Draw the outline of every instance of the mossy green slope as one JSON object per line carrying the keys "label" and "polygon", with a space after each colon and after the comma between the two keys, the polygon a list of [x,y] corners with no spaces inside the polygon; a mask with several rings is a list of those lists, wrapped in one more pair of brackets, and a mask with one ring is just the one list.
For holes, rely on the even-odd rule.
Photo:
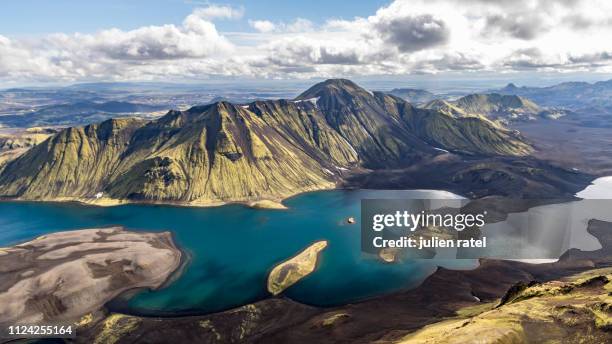
{"label": "mossy green slope", "polygon": [[469,113],[477,114],[498,113],[513,111],[518,111],[536,114],[541,111],[540,107],[528,99],[519,96],[511,95],[503,95],[495,93],[489,94],[473,94],[460,98],[456,101],[456,105]]}
{"label": "mossy green slope", "polygon": [[562,280],[544,283],[518,284],[509,291],[499,304],[491,303],[467,307],[458,311],[457,317],[448,319],[429,325],[394,342],[399,344],[438,343],[500,343],[609,343],[612,339],[612,311],[610,291],[612,287],[610,281],[612,268],[597,269]]}
{"label": "mossy green slope", "polygon": [[112,177],[112,173],[121,162],[121,158],[135,130],[145,122],[134,119],[114,119],[98,124],[66,129],[33,148],[23,155],[7,165],[0,176],[1,193],[6,196],[24,196],[24,198],[52,198],[71,195],[75,196],[96,194]]}
{"label": "mossy green slope", "polygon": [[485,116],[490,119],[523,120],[533,119],[547,112],[529,99],[513,95],[503,95],[495,93],[490,94],[471,94],[460,98],[454,101],[448,101],[439,99],[433,100],[424,105],[424,108],[438,111],[456,117],[463,117],[472,115]]}
{"label": "mossy green slope", "polygon": [[484,117],[471,115],[462,117],[456,117],[436,111],[413,108],[410,104],[403,104],[400,112],[403,121],[422,139],[432,144],[445,149],[472,155],[498,155],[519,156],[528,155],[532,150],[531,146],[525,142],[518,132],[509,130],[496,123],[489,120]]}
{"label": "mossy green slope", "polygon": [[359,166],[370,168],[384,168],[408,165],[441,154],[439,148],[475,155],[527,155],[531,149],[518,136],[482,118],[457,118],[432,110],[418,109],[401,99],[381,93],[370,93],[350,81],[339,79],[317,84],[293,100],[257,101],[244,106],[226,102],[194,107],[186,111],[171,111],[159,120],[115,119],[92,125],[66,129],[9,163],[0,174],[0,196],[36,200],[93,200],[102,195],[102,199],[201,204],[268,199],[278,200],[300,192],[334,187],[343,169]]}
{"label": "mossy green slope", "polygon": [[238,106],[223,102],[204,107],[196,107],[184,112],[173,111],[157,121],[112,120],[81,128],[70,128],[42,144],[8,166],[0,178],[0,191],[6,195],[14,195],[25,199],[70,198],[91,198],[100,191],[110,198],[152,201],[173,201],[189,203],[205,203],[285,197],[296,192],[333,187],[333,174],[325,170],[319,162],[274,130],[254,113]]}

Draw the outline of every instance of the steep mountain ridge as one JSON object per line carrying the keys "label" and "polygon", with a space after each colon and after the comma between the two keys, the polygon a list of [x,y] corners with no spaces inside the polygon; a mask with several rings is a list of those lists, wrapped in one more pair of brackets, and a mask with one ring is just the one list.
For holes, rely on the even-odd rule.
{"label": "steep mountain ridge", "polygon": [[[20,159],[8,165],[0,177],[3,194],[36,199],[72,197],[87,199],[102,191],[108,198],[166,202],[207,203],[265,198],[276,198],[293,194],[295,190],[304,191],[333,187],[333,176],[321,168],[321,164],[279,134],[251,112],[229,103],[218,103],[201,108],[193,108],[186,112],[172,111],[158,121],[147,122],[117,119],[81,128],[70,128],[35,148]],[[31,166],[38,166],[38,171]]]}
{"label": "steep mountain ridge", "polygon": [[[394,105],[399,99],[393,98],[380,93],[370,93],[348,80],[339,79],[328,81],[315,85],[297,97],[297,101],[315,100],[317,106],[325,117],[327,123],[344,138],[352,144],[367,167],[379,168],[396,165],[403,159],[410,161],[418,161],[424,155],[436,155],[435,150],[403,127],[397,109]],[[390,113],[391,108],[396,111]]]}
{"label": "steep mountain ridge", "polygon": [[432,158],[446,150],[473,155],[527,155],[531,149],[518,135],[483,118],[457,118],[432,110],[418,109],[399,98],[378,92],[372,94],[348,80],[334,79],[315,85],[293,100],[258,101],[243,105],[222,102],[194,107],[185,111],[171,111],[157,120],[113,119],[98,124],[66,129],[7,164],[0,174],[0,195],[13,198],[40,200],[76,200],[100,203],[113,203],[126,201],[169,202],[204,205],[235,201],[278,200],[300,192],[334,187],[340,179],[343,170],[361,166],[373,169],[404,166]]}
{"label": "steep mountain ridge", "polygon": [[481,117],[467,118],[457,118],[441,112],[418,108],[398,97],[380,92],[368,92],[347,79],[332,79],[314,86],[297,97],[298,100],[315,100],[317,105],[325,115],[328,123],[354,145],[366,167],[395,167],[399,163],[389,163],[390,157],[395,158],[400,164],[407,161],[411,163],[420,161],[425,155],[438,154],[440,149],[462,152],[466,154],[501,155],[527,155],[531,149],[517,134]]}

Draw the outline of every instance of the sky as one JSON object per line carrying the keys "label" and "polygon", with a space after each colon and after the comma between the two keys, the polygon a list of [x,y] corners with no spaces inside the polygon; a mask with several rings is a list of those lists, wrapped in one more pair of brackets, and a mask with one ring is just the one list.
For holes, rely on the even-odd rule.
{"label": "sky", "polygon": [[7,84],[106,81],[158,81],[251,80],[296,80],[337,77],[384,79],[442,77],[479,78],[509,76],[587,75],[604,78],[610,77],[612,69],[612,0],[409,0],[379,1],[327,0],[287,1],[273,0],[216,2],[192,0],[109,0],[101,2],[59,0],[52,1],[6,0],[0,6],[0,82]]}

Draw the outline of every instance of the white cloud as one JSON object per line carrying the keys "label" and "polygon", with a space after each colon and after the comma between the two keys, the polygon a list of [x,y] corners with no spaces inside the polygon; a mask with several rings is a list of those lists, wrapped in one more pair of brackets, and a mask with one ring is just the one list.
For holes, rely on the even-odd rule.
{"label": "white cloud", "polygon": [[257,31],[265,33],[272,32],[276,30],[276,25],[270,21],[266,20],[249,20],[249,22],[250,26],[257,30]]}
{"label": "white cloud", "polygon": [[264,33],[269,33],[273,32],[278,33],[303,33],[310,32],[314,31],[314,24],[310,21],[306,19],[302,18],[296,18],[295,20],[289,23],[280,22],[276,23],[266,20],[249,20],[249,25],[258,31]]}
{"label": "white cloud", "polygon": [[220,33],[213,20],[244,18],[245,9],[215,5],[196,9],[179,24],[142,27],[128,31],[110,28],[92,34],[62,33],[35,38],[15,38],[0,36],[0,80],[12,81],[39,80],[143,79],[202,78],[221,76],[242,76],[272,78],[293,78],[418,73],[436,73],[469,71],[508,72],[525,70],[544,71],[612,71],[612,52],[607,42],[612,34],[612,1],[598,0],[511,0],[500,1],[474,0],[397,0],[368,16],[349,19],[330,19],[320,26],[299,16],[292,21],[248,20],[248,24],[257,32]]}
{"label": "white cloud", "polygon": [[208,20],[217,19],[239,19],[243,17],[244,13],[244,7],[236,8],[229,6],[211,5],[209,6],[195,9],[191,15],[204,19]]}
{"label": "white cloud", "polygon": [[306,19],[302,18],[297,18],[296,20],[291,23],[287,24],[285,27],[285,31],[290,32],[308,32],[313,30],[314,28],[314,24],[310,21]]}

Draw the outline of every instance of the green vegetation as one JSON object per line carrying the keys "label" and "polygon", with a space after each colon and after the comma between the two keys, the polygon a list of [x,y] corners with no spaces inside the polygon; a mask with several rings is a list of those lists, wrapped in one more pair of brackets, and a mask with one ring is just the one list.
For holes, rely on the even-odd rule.
{"label": "green vegetation", "polygon": [[453,117],[485,117],[494,120],[498,120],[502,123],[506,123],[512,121],[526,121],[535,120],[540,117],[543,118],[556,119],[566,114],[565,110],[550,110],[541,108],[536,104],[530,100],[516,95],[503,95],[495,93],[489,94],[471,94],[460,98],[455,101],[448,101],[437,99],[431,101],[424,105],[425,108],[439,111]]}
{"label": "green vegetation", "polygon": [[509,290],[497,307],[493,308],[491,303],[464,308],[457,312],[458,317],[435,323],[402,338],[399,343],[513,343],[539,342],[562,343],[600,343],[609,342],[612,338],[610,331],[612,320],[612,299],[608,291],[612,272],[610,268],[592,270],[563,280],[544,283],[518,284]]}
{"label": "green vegetation", "polygon": [[0,196],[32,200],[75,200],[99,204],[114,204],[127,201],[159,202],[204,205],[232,202],[277,201],[300,192],[332,188],[340,181],[343,170],[362,166],[373,169],[405,166],[434,157],[444,150],[473,155],[503,155],[522,156],[530,153],[531,148],[516,134],[481,117],[456,118],[437,111],[416,108],[399,98],[381,93],[370,93],[350,81],[340,79],[323,82],[312,87],[294,100],[259,101],[241,106],[226,102],[194,107],[186,111],[171,111],[159,120],[113,119],[98,124],[65,129],[7,164],[0,173]]}

